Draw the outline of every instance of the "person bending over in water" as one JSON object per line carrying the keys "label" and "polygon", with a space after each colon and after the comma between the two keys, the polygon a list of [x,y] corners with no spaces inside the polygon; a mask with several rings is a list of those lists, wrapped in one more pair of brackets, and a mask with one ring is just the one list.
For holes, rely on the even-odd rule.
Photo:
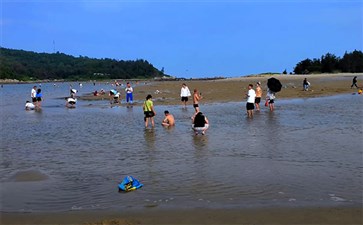
{"label": "person bending over in water", "polygon": [[69,97],[70,98],[66,98],[66,107],[69,108],[75,108],[76,107],[76,103],[77,99]]}
{"label": "person bending over in water", "polygon": [[25,108],[25,110],[28,110],[26,111],[30,110],[34,110],[35,109],[35,105],[32,103],[28,101],[26,101]]}
{"label": "person bending over in water", "polygon": [[166,110],[165,112],[164,110],[165,117],[162,122],[162,125],[165,126],[174,126],[175,124],[175,120],[173,115],[169,113],[170,112]]}
{"label": "person bending over in water", "polygon": [[194,118],[193,117],[193,122],[192,129],[194,130],[195,134],[196,135],[197,135],[201,132],[203,136],[206,132],[206,131],[209,127],[209,122],[207,118],[202,112],[198,112]]}

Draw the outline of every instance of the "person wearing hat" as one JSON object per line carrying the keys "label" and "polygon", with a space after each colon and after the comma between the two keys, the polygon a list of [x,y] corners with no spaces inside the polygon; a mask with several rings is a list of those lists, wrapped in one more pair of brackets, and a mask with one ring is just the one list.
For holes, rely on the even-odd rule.
{"label": "person wearing hat", "polygon": [[256,94],[255,101],[256,111],[259,111],[260,109],[260,103],[262,95],[261,82],[258,81],[256,84],[256,88],[255,92]]}

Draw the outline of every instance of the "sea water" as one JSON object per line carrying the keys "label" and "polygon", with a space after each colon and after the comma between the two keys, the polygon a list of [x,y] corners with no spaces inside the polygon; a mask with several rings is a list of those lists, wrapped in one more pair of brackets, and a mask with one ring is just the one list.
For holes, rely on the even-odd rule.
{"label": "sea water", "polygon": [[[200,207],[213,208],[282,207],[317,206],[362,206],[362,184],[363,96],[346,94],[319,98],[276,100],[276,109],[273,113],[263,106],[261,112],[256,112],[253,119],[246,118],[245,102],[201,105],[201,109],[211,122],[206,135],[195,136],[191,129],[191,117],[194,111],[190,104],[185,110],[180,106],[164,106],[156,104],[155,128],[144,129],[142,107],[110,107],[107,101],[79,101],[75,109],[66,109],[63,97],[69,94],[68,84],[42,84],[44,100],[41,111],[24,111],[25,100],[29,100],[32,84],[6,85],[1,90],[1,158],[0,171],[1,211],[14,212],[59,211],[101,209],[112,210],[156,208],[195,208]],[[143,188],[127,193],[118,193],[118,184],[126,175],[131,175],[144,184]],[[176,126],[170,129],[160,126],[164,110],[169,110],[176,118]],[[84,84],[79,94],[95,91],[92,84]]]}

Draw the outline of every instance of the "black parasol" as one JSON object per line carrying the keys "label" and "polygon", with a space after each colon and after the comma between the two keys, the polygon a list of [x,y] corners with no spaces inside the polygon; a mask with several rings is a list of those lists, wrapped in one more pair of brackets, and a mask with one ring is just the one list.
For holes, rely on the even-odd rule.
{"label": "black parasol", "polygon": [[282,85],[278,79],[271,77],[273,78],[269,78],[267,81],[267,85],[269,89],[273,92],[277,92],[281,91]]}

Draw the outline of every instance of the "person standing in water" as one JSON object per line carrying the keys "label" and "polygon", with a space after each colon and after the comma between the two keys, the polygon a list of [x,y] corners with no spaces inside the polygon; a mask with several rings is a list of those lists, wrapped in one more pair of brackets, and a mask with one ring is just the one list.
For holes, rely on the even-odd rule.
{"label": "person standing in water", "polygon": [[41,89],[39,89],[41,88],[37,89],[36,96],[37,104],[37,108],[40,109],[41,108],[42,96]]}
{"label": "person standing in water", "polygon": [[190,90],[189,89],[185,83],[183,83],[182,86],[180,94],[182,103],[185,109],[186,107],[186,105],[189,99],[187,98],[191,96]]}
{"label": "person standing in water", "polygon": [[202,96],[200,92],[199,94],[197,89],[194,89],[193,98],[193,106],[195,110],[195,114],[196,114],[200,111],[199,108],[199,102],[202,98]]}
{"label": "person standing in water", "polygon": [[32,90],[31,91],[31,96],[32,102],[36,107],[37,105],[37,101],[36,96],[37,90],[37,86],[33,86]]}
{"label": "person standing in water", "polygon": [[253,117],[253,113],[254,109],[255,99],[256,95],[254,90],[253,89],[253,84],[249,84],[248,87],[248,93],[246,94],[247,100],[246,106],[247,112],[248,117],[251,118]]}
{"label": "person standing in water", "polygon": [[257,82],[256,85],[256,89],[255,94],[256,92],[255,102],[256,110],[259,111],[260,111],[260,104],[262,96],[262,93],[261,82]]}
{"label": "person standing in water", "polygon": [[266,101],[268,101],[269,108],[271,112],[274,111],[274,105],[275,93],[271,91],[269,90],[271,89],[268,89],[266,97]]}
{"label": "person standing in water", "polygon": [[128,81],[125,89],[126,95],[126,100],[127,104],[133,104],[133,88],[132,88],[130,83]]}
{"label": "person standing in water", "polygon": [[154,117],[156,114],[156,112],[155,112],[152,100],[152,96],[149,94],[148,96],[147,94],[146,100],[143,105],[144,116],[145,128],[147,128],[150,120],[151,123],[151,126],[154,127]]}

